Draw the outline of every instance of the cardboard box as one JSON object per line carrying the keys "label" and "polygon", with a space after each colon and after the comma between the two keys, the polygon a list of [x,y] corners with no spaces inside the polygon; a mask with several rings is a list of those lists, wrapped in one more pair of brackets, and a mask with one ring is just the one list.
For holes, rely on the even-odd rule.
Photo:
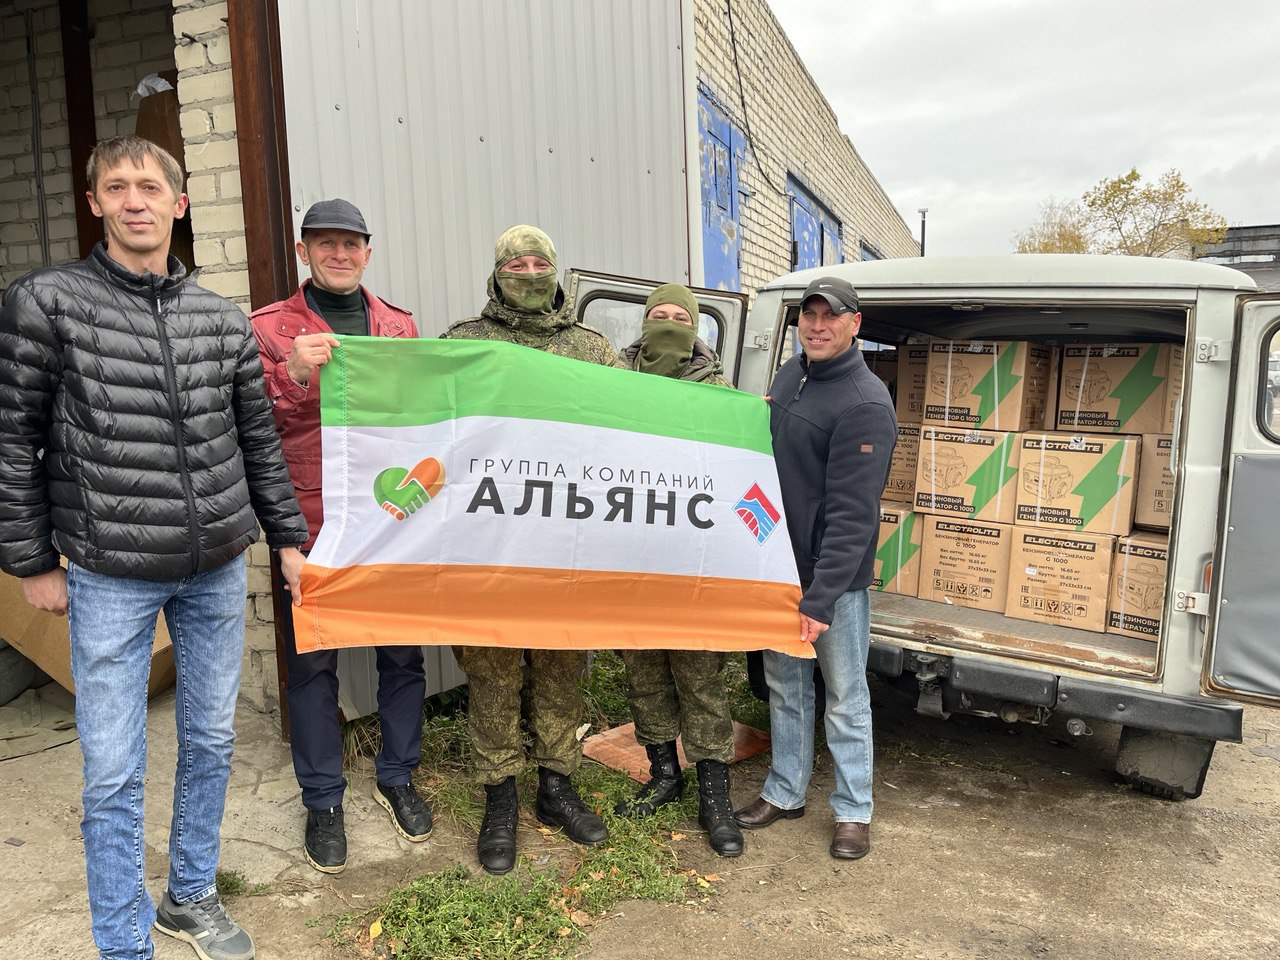
{"label": "cardboard box", "polygon": [[1109,591],[1116,538],[1108,535],[1075,533],[1043,528],[1015,527],[1011,551],[1006,615],[1015,618],[1099,632],[1103,632],[1107,621]]}
{"label": "cardboard box", "polygon": [[927,344],[902,346],[898,349],[897,376],[895,396],[896,418],[900,424],[919,424],[922,420],[925,401],[929,348]]}
{"label": "cardboard box", "polygon": [[955,519],[944,516],[925,516],[922,542],[919,598],[1003,613],[1007,594],[1010,548],[1014,528],[1010,525]]}
{"label": "cardboard box", "polygon": [[1172,437],[1158,434],[1143,435],[1139,461],[1135,514],[1135,525],[1169,530],[1174,492],[1174,476],[1172,470]]}
{"label": "cardboard box", "polygon": [[950,515],[1002,523],[1013,523],[1017,496],[1018,454],[1017,435],[1010,432],[949,429],[926,425],[920,428],[919,451],[914,500],[915,509],[920,512]]}
{"label": "cardboard box", "polygon": [[1123,536],[1132,531],[1136,498],[1138,457],[1142,439],[1136,436],[1074,435],[1062,433],[1029,433],[1021,436],[1015,519],[1017,524]]}
{"label": "cardboard box", "polygon": [[[70,644],[67,618],[35,609],[23,597],[20,579],[0,573],[0,636],[39,667],[65,689],[74,693],[70,662]],[[170,639],[162,617],[158,621],[152,655],[147,694],[149,698],[171,687],[176,680]]]}
{"label": "cardboard box", "polygon": [[1183,347],[1176,344],[1115,343],[1085,345],[1069,344],[1062,347],[1059,404],[1056,423],[1057,429],[1103,433],[1173,434],[1182,391]]}
{"label": "cardboard box", "polygon": [[922,517],[903,504],[888,502],[881,502],[879,533],[875,557],[872,590],[915,596],[918,592],[920,575],[920,552],[922,544]]}
{"label": "cardboard box", "polygon": [[930,343],[926,394],[922,423],[958,428],[1015,431],[1044,429],[1050,354],[1049,348],[1039,344],[1017,341],[961,341],[935,340]]}
{"label": "cardboard box", "polygon": [[1052,429],[1056,423],[1059,403],[1061,364],[1062,349],[1059,345],[1049,346],[1050,354],[1047,378],[1046,401],[1044,424],[1044,429]]}
{"label": "cardboard box", "polygon": [[1152,534],[1136,534],[1118,541],[1110,592],[1106,632],[1156,641],[1160,635],[1168,568],[1168,543],[1165,537]]}
{"label": "cardboard box", "polygon": [[889,473],[882,497],[885,500],[898,501],[909,504],[913,502],[915,488],[920,438],[920,427],[916,424],[907,424],[898,426],[897,441],[892,455]]}
{"label": "cardboard box", "polygon": [[896,388],[898,357],[897,351],[892,349],[886,350],[874,350],[862,349],[863,356],[869,370],[889,388],[891,395],[896,394]]}

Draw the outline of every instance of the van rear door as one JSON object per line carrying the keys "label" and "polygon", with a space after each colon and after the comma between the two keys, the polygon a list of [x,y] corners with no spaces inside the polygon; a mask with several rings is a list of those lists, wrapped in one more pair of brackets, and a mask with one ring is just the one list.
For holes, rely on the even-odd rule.
{"label": "van rear door", "polygon": [[1230,423],[1218,537],[1219,548],[1209,600],[1210,630],[1201,687],[1207,693],[1258,703],[1280,705],[1280,546],[1280,413],[1276,385],[1271,380],[1272,357],[1280,361],[1280,300],[1273,294],[1240,298],[1237,313],[1233,384],[1229,409]]}
{"label": "van rear door", "polygon": [[[565,286],[573,298],[578,320],[604,333],[619,353],[640,337],[644,305],[650,293],[665,281],[646,280],[573,269],[566,272]],[[690,288],[700,305],[699,336],[721,359],[727,379],[736,384],[739,365],[748,299],[747,294],[703,288]]]}

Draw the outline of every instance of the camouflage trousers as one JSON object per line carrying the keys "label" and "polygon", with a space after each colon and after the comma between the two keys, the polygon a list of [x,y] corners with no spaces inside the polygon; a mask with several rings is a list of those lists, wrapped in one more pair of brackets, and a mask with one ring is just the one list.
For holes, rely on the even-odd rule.
{"label": "camouflage trousers", "polygon": [[643,746],[673,741],[681,735],[686,756],[691,763],[706,759],[730,763],[733,758],[733,726],[722,678],[726,655],[710,651],[636,651],[618,651],[625,665],[629,705],[635,723],[636,739]]}
{"label": "camouflage trousers", "polygon": [[[505,648],[460,646],[453,649],[456,658],[468,677],[470,690],[468,725],[477,778],[483,784],[496,784],[520,772],[525,763],[524,740],[521,730],[521,696],[526,674],[520,662],[527,651]],[[528,672],[529,727],[533,738],[533,761],[567,777],[581,766],[581,745],[576,736],[582,715],[581,679],[587,656],[581,651],[527,650],[530,662]]]}

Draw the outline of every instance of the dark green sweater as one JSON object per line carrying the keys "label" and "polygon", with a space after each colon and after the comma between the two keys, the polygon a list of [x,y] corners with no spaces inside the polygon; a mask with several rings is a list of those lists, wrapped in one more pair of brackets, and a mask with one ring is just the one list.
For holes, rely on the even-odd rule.
{"label": "dark green sweater", "polygon": [[362,291],[358,288],[350,294],[337,294],[323,289],[311,282],[306,289],[307,305],[326,322],[336,335],[365,336],[369,335],[369,327],[366,304]]}

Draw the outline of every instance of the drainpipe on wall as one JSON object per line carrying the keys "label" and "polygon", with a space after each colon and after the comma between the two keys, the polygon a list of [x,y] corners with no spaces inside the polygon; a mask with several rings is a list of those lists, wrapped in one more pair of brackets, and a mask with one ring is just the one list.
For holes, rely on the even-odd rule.
{"label": "drainpipe on wall", "polygon": [[29,6],[21,11],[25,27],[27,60],[32,110],[32,146],[37,206],[37,226],[43,266],[50,266],[52,262],[51,256],[43,158],[40,100],[37,79],[35,37],[33,22],[33,8]]}

